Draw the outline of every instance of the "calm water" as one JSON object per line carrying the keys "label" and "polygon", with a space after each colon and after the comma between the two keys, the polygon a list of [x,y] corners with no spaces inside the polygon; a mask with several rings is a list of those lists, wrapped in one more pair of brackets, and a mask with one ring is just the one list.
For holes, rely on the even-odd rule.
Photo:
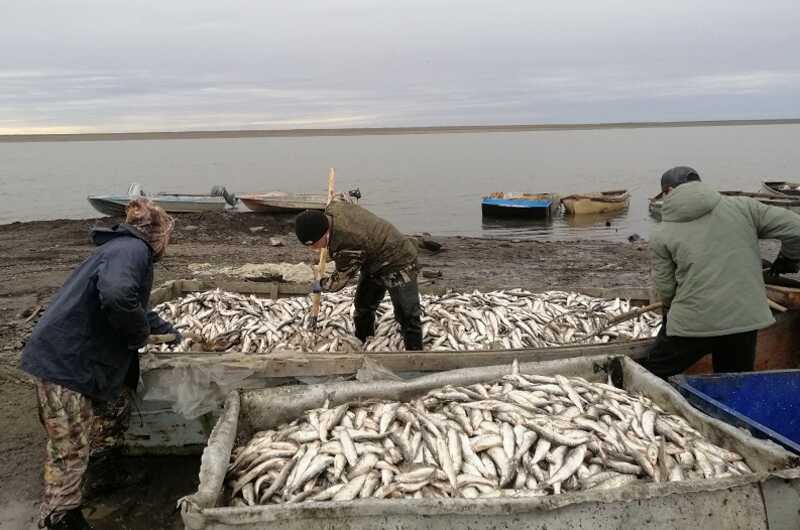
{"label": "calm water", "polygon": [[[698,169],[703,179],[720,188],[756,191],[762,179],[800,180],[800,124],[720,127],[411,135],[81,142],[0,143],[0,223],[25,220],[93,217],[98,215],[85,200],[88,194],[125,193],[132,180],[141,183],[145,191],[206,192],[216,183],[236,192],[264,192],[268,191],[325,192],[328,166],[337,168],[337,190],[360,187],[364,195],[363,204],[407,232],[426,231],[436,234],[547,239],[624,239],[635,232],[646,238],[653,222],[647,212],[647,198],[658,192],[660,174],[673,165],[686,164]],[[625,188],[633,194],[629,210],[609,218],[572,219],[559,216],[551,222],[495,223],[481,218],[480,197],[492,191],[555,192],[559,194]]]}

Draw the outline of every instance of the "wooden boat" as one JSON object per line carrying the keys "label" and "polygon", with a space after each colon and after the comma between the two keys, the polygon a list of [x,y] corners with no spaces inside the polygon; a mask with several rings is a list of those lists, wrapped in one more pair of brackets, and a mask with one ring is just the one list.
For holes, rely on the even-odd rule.
{"label": "wooden boat", "polygon": [[582,194],[576,194],[565,197],[561,199],[566,214],[577,215],[596,214],[617,211],[624,209],[629,206],[630,196],[626,190],[617,190],[613,191],[593,192]]}
{"label": "wooden boat", "polygon": [[214,186],[209,195],[195,194],[182,194],[160,193],[148,195],[143,192],[138,184],[132,184],[127,194],[93,195],[87,198],[93,208],[106,215],[113,216],[124,216],[126,207],[130,200],[139,197],[146,197],[169,213],[196,213],[214,211],[222,211],[229,207],[235,206],[237,199],[222,186]]}
{"label": "wooden boat", "polygon": [[272,192],[263,194],[247,194],[239,196],[239,200],[249,209],[255,212],[266,213],[297,213],[308,209],[313,210],[324,210],[327,202],[327,197],[322,194],[293,194],[281,192]]}
{"label": "wooden boat", "polygon": [[560,204],[559,195],[548,193],[534,194],[499,192],[494,192],[481,200],[482,215],[489,217],[513,217],[536,218],[549,218],[556,212]]}
{"label": "wooden boat", "polygon": [[[793,198],[788,196],[784,197],[762,193],[757,193],[738,191],[720,191],[721,195],[730,196],[751,197],[764,204],[781,207],[800,213],[800,196]],[[663,192],[649,199],[649,209],[650,213],[653,217],[660,218],[663,204]]]}
{"label": "wooden boat", "polygon": [[780,197],[796,198],[800,199],[800,183],[781,181],[764,181],[762,184],[762,189],[763,193]]}

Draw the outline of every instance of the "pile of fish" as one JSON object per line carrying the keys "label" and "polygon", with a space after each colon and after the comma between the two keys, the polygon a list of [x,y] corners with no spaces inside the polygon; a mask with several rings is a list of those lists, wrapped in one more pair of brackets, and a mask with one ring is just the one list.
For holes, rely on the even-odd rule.
{"label": "pile of fish", "polygon": [[[421,298],[424,344],[425,350],[468,350],[548,347],[572,343],[594,343],[650,337],[656,335],[661,323],[660,315],[648,312],[637,319],[621,323],[595,336],[593,332],[610,318],[631,310],[630,302],[620,299],[608,300],[562,291],[535,293],[520,289],[502,291],[461,293],[452,292],[439,296],[424,294]],[[388,296],[377,310],[376,333],[363,344],[355,337],[352,315],[354,289],[350,288],[337,293],[323,293],[317,332],[308,328],[309,297],[265,299],[217,290],[194,294],[159,305],[155,309],[165,319],[173,323],[186,335],[192,336],[176,346],[150,346],[151,351],[191,351],[193,342],[199,342],[205,350],[259,353],[283,351],[351,352],[356,351],[398,351],[403,349],[403,339]]]}
{"label": "pile of fish", "polygon": [[615,489],[639,480],[660,482],[729,477],[752,472],[739,454],[710,443],[682,417],[667,413],[645,396],[634,396],[614,386],[574,377],[521,374],[515,362],[510,374],[493,383],[442,387],[410,402],[377,401],[352,403],[306,411],[305,416],[271,430],[258,432],[248,443],[233,450],[227,478],[232,506],[313,501],[349,501],[357,498],[486,497],[530,497],[574,491]]}

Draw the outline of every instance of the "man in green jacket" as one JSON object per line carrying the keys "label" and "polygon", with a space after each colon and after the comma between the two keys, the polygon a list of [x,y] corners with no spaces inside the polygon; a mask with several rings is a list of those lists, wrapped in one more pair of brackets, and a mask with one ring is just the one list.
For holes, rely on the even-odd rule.
{"label": "man in green jacket", "polygon": [[785,209],[765,205],[752,198],[723,196],[700,181],[698,173],[692,168],[681,166],[671,169],[662,175],[661,186],[665,197],[662,209],[662,221],[653,233],[650,244],[655,285],[664,306],[664,321],[656,341],[643,365],[653,373],[664,378],[683,372],[706,354],[712,353],[715,372],[751,371],[754,367],[757,331],[775,322],[766,298],[758,239],[779,239],[783,244],[771,270],[772,275],[797,272],[800,258],[800,216]]}
{"label": "man in green jacket", "polygon": [[341,290],[356,274],[360,274],[354,301],[355,308],[354,319],[356,336],[363,341],[374,335],[376,310],[388,290],[393,305],[395,317],[401,327],[406,350],[422,350],[423,339],[422,334],[420,300],[417,281],[417,247],[410,239],[399,232],[393,225],[355,204],[342,201],[333,201],[324,212],[308,210],[297,216],[295,223],[296,234],[299,240],[314,250],[327,248],[336,265],[336,272],[330,277],[312,286],[312,292]]}

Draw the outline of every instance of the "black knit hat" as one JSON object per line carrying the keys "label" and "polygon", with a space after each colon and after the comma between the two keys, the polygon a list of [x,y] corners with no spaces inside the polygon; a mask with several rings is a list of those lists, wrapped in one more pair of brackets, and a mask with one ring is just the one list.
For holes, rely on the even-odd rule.
{"label": "black knit hat", "polygon": [[327,217],[322,211],[314,210],[306,210],[298,215],[295,220],[295,230],[299,241],[305,245],[311,245],[321,239],[328,230],[329,226],[329,222]]}
{"label": "black knit hat", "polygon": [[693,168],[686,166],[678,166],[670,169],[663,174],[661,178],[661,187],[662,191],[666,191],[670,187],[675,188],[682,184],[692,181],[700,181],[699,174]]}

